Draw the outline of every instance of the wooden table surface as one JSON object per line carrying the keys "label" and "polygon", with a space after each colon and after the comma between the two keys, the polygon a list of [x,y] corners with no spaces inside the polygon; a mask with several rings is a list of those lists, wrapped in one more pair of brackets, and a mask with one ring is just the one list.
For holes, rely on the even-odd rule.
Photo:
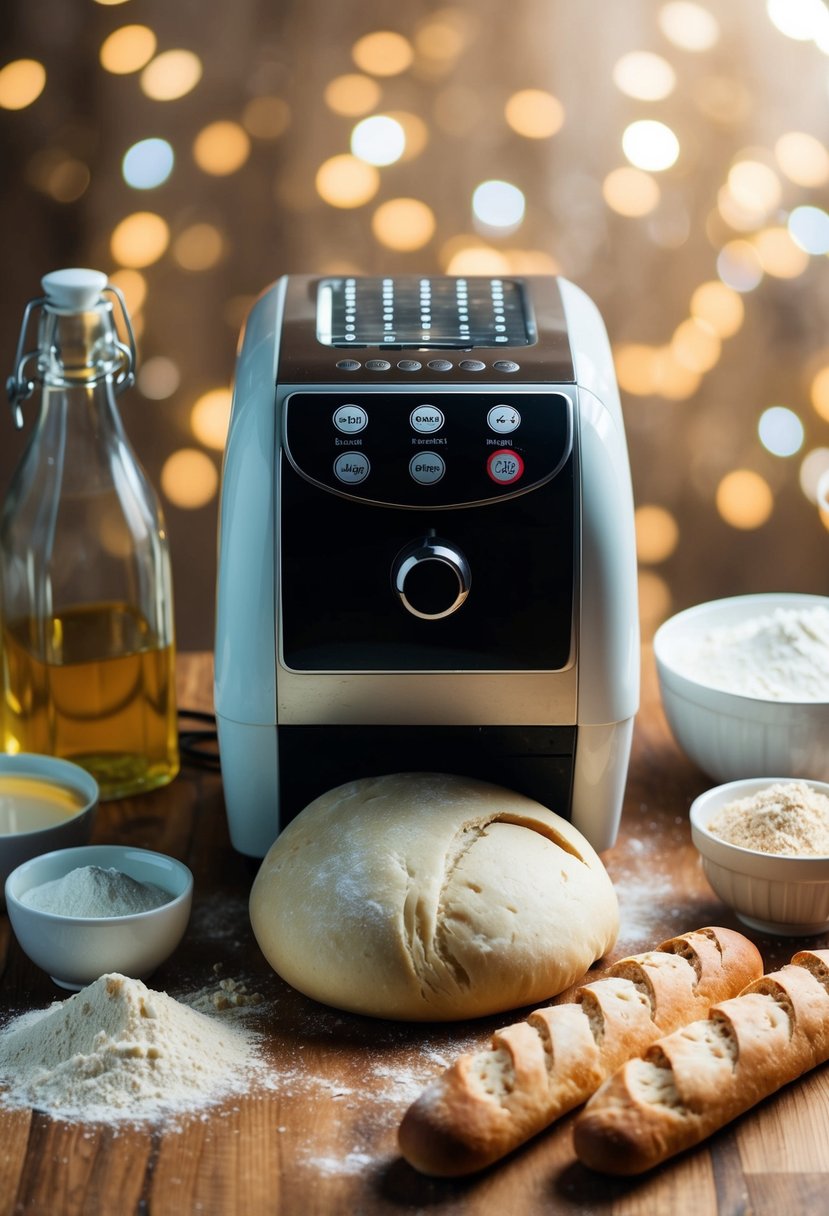
{"label": "wooden table surface", "polygon": [[[270,972],[253,939],[246,914],[251,865],[233,851],[227,837],[219,775],[190,766],[165,790],[101,807],[94,842],[117,842],[160,850],[186,861],[195,875],[194,911],[187,936],[176,954],[148,983],[179,997],[227,977],[264,996],[250,1022],[263,1031],[273,1088],[231,1101],[169,1129],[153,1127],[125,1130],[100,1125],[60,1123],[39,1112],[0,1110],[0,1216],[21,1213],[68,1216],[220,1214],[310,1216],[314,1214],[528,1216],[543,1213],[649,1216],[811,1213],[829,1210],[829,1073],[822,1069],[767,1101],[702,1147],[638,1180],[613,1180],[594,1175],[576,1161],[572,1147],[572,1117],[489,1171],[468,1180],[425,1179],[407,1166],[396,1151],[396,1127],[411,1099],[461,1050],[484,1043],[493,1028],[518,1019],[519,1014],[452,1026],[395,1024],[339,1013],[302,998]],[[651,655],[645,652],[643,706],[638,721],[619,843],[603,857],[620,896],[623,927],[610,960],[646,949],[677,932],[712,923],[741,928],[708,887],[690,841],[687,812],[691,799],[712,783],[685,759],[672,741],[658,701]],[[5,915],[0,918],[0,1009],[5,1017],[66,997],[20,952]],[[180,706],[211,708],[210,658],[191,655],[179,658]],[[754,936],[770,970],[786,961],[797,948],[829,946],[827,938],[773,939]]]}

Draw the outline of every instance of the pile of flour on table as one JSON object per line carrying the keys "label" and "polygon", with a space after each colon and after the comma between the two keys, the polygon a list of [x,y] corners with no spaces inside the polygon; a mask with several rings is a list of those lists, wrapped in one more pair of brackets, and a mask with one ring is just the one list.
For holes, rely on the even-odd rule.
{"label": "pile of flour on table", "polygon": [[68,1121],[111,1122],[138,1122],[194,1111],[249,1088],[255,1073],[265,1071],[252,1034],[237,1024],[227,1025],[121,974],[106,974],[67,1000],[42,1011],[22,1015],[0,1031],[0,1080],[7,1088],[0,1096],[0,1104],[35,1108]]}
{"label": "pile of flour on table", "polygon": [[804,609],[778,609],[767,615],[750,618],[737,624],[712,629],[682,654],[677,654],[677,665],[691,679],[735,694],[780,701],[829,701],[829,610],[821,606]]}

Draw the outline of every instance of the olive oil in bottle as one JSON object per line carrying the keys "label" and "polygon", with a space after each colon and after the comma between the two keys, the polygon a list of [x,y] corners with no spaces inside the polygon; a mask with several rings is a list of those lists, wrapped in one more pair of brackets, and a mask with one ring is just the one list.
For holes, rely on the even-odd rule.
{"label": "olive oil in bottle", "polygon": [[[34,387],[24,376],[26,361],[34,356],[41,390],[40,413],[0,514],[0,744],[6,752],[39,752],[67,758],[85,767],[98,781],[103,799],[133,794],[170,782],[179,769],[175,698],[171,574],[167,538],[159,503],[124,433],[114,396],[133,381],[134,349],[125,309],[129,347],[119,342],[108,292],[122,298],[97,272],[73,269],[44,277],[45,298],[31,303],[24,319],[16,372],[8,384],[16,419],[21,422],[20,403]],[[29,312],[41,307],[37,351],[23,355]]]}

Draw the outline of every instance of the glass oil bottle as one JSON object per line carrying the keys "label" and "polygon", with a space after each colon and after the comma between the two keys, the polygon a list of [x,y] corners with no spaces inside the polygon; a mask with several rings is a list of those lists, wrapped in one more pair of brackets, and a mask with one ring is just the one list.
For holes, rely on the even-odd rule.
{"label": "glass oil bottle", "polygon": [[[40,411],[0,513],[0,742],[7,753],[34,752],[61,756],[80,764],[97,779],[104,799],[128,796],[170,782],[179,769],[175,692],[172,584],[168,541],[159,502],[125,435],[115,398],[134,381],[135,346],[123,296],[100,272],[79,269],[53,272],[42,279],[45,296],[29,303],[24,314],[14,373],[6,383],[16,426],[23,426],[21,403],[40,387]],[[40,310],[36,349],[26,352],[27,333],[33,314]],[[119,339],[112,300],[121,308],[128,345]]]}

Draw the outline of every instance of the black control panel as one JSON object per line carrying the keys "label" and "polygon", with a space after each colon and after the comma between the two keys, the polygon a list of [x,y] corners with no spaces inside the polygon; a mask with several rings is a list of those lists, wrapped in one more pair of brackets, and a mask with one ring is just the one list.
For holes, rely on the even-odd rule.
{"label": "black control panel", "polygon": [[564,393],[355,393],[295,392],[287,399],[284,415],[284,447],[291,464],[306,480],[360,502],[411,508],[466,506],[496,501],[525,493],[553,478],[571,455],[573,440],[572,400]]}

